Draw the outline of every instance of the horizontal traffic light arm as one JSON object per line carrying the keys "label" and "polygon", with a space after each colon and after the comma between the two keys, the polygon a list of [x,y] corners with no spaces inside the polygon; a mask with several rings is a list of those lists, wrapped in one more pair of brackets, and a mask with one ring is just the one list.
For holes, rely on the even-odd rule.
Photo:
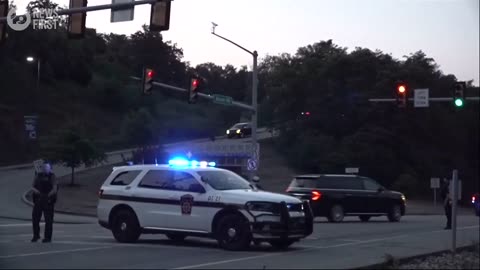
{"label": "horizontal traffic light arm", "polygon": [[[83,13],[87,12],[94,11],[109,9],[120,10],[124,9],[128,9],[137,5],[152,4],[159,2],[158,0],[138,0],[140,1],[136,1],[127,3],[106,4],[104,5],[90,6],[78,8],[74,8],[58,10],[57,13],[59,15],[67,15],[79,13]],[[0,17],[0,22],[3,22],[7,20],[7,17]],[[20,17],[25,15],[18,15],[15,17]]]}
{"label": "horizontal traffic light arm", "polygon": [[[174,90],[181,92],[188,92],[188,89],[186,89],[166,84],[157,82],[153,82],[153,85],[169,89]],[[255,109],[251,106],[240,102],[234,101],[233,101],[231,105],[228,106],[234,106],[245,109],[255,112]],[[213,100],[215,98],[211,95],[204,94],[202,93],[198,93],[198,96],[209,100]],[[138,80],[142,80],[141,78],[135,77],[130,77],[131,79]]]}
{"label": "horizontal traffic light arm", "polygon": [[[452,97],[431,97],[430,96],[429,101],[438,102],[453,102],[451,101],[455,99]],[[368,99],[368,101],[373,102],[394,102],[398,99],[392,98],[371,98],[373,99]],[[480,101],[480,97],[465,97],[464,100]],[[409,101],[414,101],[414,98],[408,98]]]}

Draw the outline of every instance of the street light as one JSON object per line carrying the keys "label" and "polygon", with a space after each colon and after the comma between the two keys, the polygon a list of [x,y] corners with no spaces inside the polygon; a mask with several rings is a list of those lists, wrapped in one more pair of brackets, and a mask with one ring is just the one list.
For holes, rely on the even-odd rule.
{"label": "street light", "polygon": [[39,91],[40,77],[41,63],[40,59],[36,59],[34,57],[30,56],[29,56],[27,58],[26,56],[26,61],[31,63],[35,61],[36,60],[37,62],[37,80],[36,84],[37,92]]}
{"label": "street light", "polygon": [[[252,87],[252,105],[253,109],[252,122],[252,156],[256,155],[257,139],[257,124],[258,114],[257,116],[258,109],[257,102],[258,82],[257,73],[258,75],[257,62],[258,55],[257,51],[251,51],[230,40],[215,33],[215,28],[219,25],[213,22],[212,23],[212,34],[222,39],[227,41],[245,51],[253,56]],[[255,173],[250,174],[251,180],[252,180]],[[257,163],[258,165],[258,160]]]}

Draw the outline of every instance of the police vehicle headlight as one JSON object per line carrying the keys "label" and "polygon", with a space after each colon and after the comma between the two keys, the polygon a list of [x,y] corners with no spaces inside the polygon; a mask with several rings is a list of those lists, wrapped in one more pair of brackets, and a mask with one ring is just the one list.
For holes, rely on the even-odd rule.
{"label": "police vehicle headlight", "polygon": [[230,134],[230,130],[227,130],[226,133],[227,135]]}
{"label": "police vehicle headlight", "polygon": [[278,214],[279,212],[279,210],[277,204],[269,202],[248,202],[246,205],[247,210],[251,212],[265,212],[274,214]]}

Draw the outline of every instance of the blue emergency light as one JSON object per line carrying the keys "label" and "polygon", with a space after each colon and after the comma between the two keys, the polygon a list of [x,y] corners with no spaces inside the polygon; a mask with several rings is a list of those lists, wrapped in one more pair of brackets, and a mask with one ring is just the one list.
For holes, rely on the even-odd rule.
{"label": "blue emergency light", "polygon": [[217,163],[213,162],[202,161],[192,160],[190,161],[186,159],[182,158],[172,158],[174,159],[169,160],[168,164],[173,167],[215,167]]}

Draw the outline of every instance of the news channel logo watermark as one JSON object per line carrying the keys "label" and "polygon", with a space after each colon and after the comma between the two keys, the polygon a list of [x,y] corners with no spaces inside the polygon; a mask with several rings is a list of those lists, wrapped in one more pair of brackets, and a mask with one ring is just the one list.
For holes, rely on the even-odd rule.
{"label": "news channel logo watermark", "polygon": [[60,21],[60,17],[55,9],[49,9],[39,8],[38,11],[31,14],[27,13],[24,15],[19,16],[15,16],[17,10],[12,9],[8,12],[7,17],[7,25],[15,31],[23,31],[27,29],[31,24],[34,30],[52,30],[56,29],[59,25]]}

